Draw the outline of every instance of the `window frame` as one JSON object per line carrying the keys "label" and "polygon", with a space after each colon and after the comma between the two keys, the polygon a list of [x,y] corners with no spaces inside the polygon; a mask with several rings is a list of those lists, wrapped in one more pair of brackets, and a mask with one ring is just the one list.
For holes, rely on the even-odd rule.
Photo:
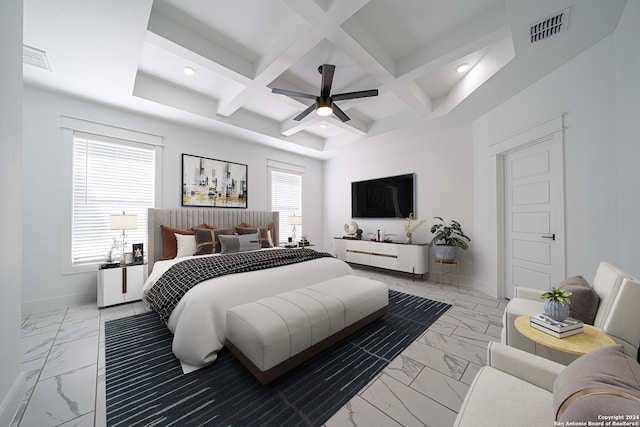
{"label": "window frame", "polygon": [[135,145],[142,144],[151,146],[155,149],[154,207],[162,205],[161,197],[163,137],[153,134],[69,116],[61,116],[62,140],[62,151],[61,168],[63,175],[61,182],[63,186],[60,193],[62,198],[60,224],[60,243],[61,271],[62,275],[83,273],[96,271],[96,267],[100,262],[81,264],[73,264],[72,255],[73,199],[73,162],[75,133],[92,135],[101,140],[116,140],[124,144],[131,144]]}
{"label": "window frame", "polygon": [[[303,195],[305,168],[302,166],[267,159],[267,165],[268,199],[269,209],[273,211],[273,199],[272,176],[273,171],[292,175],[296,175],[300,177],[300,198],[299,215],[303,217],[304,216],[303,212],[304,200]],[[274,242],[275,245],[279,245],[286,242],[286,238],[283,236],[291,234],[283,229],[283,218],[280,218],[279,231],[279,238],[280,242]],[[302,234],[304,224],[297,227],[296,236],[299,239]],[[289,231],[292,226],[286,226],[289,227]]]}

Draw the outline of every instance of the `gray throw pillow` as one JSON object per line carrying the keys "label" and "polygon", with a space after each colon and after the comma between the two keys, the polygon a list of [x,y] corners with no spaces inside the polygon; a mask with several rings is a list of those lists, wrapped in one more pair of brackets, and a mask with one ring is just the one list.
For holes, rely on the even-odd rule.
{"label": "gray throw pillow", "polygon": [[192,231],[195,235],[197,252],[193,255],[204,255],[208,254],[219,253],[221,250],[219,238],[220,235],[233,235],[233,228],[221,229],[200,229],[192,228]]}
{"label": "gray throw pillow", "polygon": [[570,308],[570,317],[580,320],[586,324],[593,325],[595,320],[600,300],[596,292],[582,276],[574,276],[564,280],[557,285],[558,288],[571,292],[569,308]]}
{"label": "gray throw pillow", "polygon": [[[640,415],[640,365],[636,360],[625,354],[622,345],[615,345],[599,349],[578,358],[563,370],[555,379],[553,393],[553,401],[556,420],[564,425],[572,425],[570,421],[583,423],[594,422],[602,422],[602,415]],[[580,397],[577,393],[585,393],[584,397]],[[599,389],[598,394],[591,389]],[[562,408],[562,414],[557,413]]]}
{"label": "gray throw pillow", "polygon": [[258,232],[253,234],[235,235],[228,236],[224,235],[218,236],[220,241],[222,254],[241,252],[261,249],[261,247]]}
{"label": "gray throw pillow", "polygon": [[259,227],[242,227],[240,224],[235,227],[235,232],[239,235],[258,233],[261,247],[264,248],[268,248],[273,247],[271,236],[271,232],[269,226]]}

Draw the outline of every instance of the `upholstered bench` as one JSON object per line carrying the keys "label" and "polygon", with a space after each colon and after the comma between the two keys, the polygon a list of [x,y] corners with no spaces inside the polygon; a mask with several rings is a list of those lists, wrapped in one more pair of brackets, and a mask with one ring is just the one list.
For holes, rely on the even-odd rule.
{"label": "upholstered bench", "polygon": [[229,310],[226,317],[226,346],[263,385],[267,383],[385,314],[388,308],[388,290],[386,284],[361,277],[348,275],[249,303],[237,306]]}

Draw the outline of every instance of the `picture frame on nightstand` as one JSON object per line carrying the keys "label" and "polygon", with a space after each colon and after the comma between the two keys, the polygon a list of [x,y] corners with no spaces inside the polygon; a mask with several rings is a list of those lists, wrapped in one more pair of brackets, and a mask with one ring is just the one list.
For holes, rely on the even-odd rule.
{"label": "picture frame on nightstand", "polygon": [[143,264],[144,260],[144,256],[143,243],[132,244],[132,251],[133,259],[132,263],[137,265],[142,264]]}

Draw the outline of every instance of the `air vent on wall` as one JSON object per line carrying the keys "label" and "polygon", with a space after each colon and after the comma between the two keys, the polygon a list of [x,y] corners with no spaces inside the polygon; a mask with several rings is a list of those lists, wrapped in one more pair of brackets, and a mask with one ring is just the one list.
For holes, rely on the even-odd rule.
{"label": "air vent on wall", "polygon": [[49,63],[46,56],[46,52],[39,49],[35,48],[25,45],[23,45],[23,63],[37,67],[46,70],[51,71]]}
{"label": "air vent on wall", "polygon": [[558,32],[566,30],[568,25],[569,11],[569,7],[563,11],[555,14],[544,19],[530,26],[530,42],[533,43],[546,39],[558,33]]}

